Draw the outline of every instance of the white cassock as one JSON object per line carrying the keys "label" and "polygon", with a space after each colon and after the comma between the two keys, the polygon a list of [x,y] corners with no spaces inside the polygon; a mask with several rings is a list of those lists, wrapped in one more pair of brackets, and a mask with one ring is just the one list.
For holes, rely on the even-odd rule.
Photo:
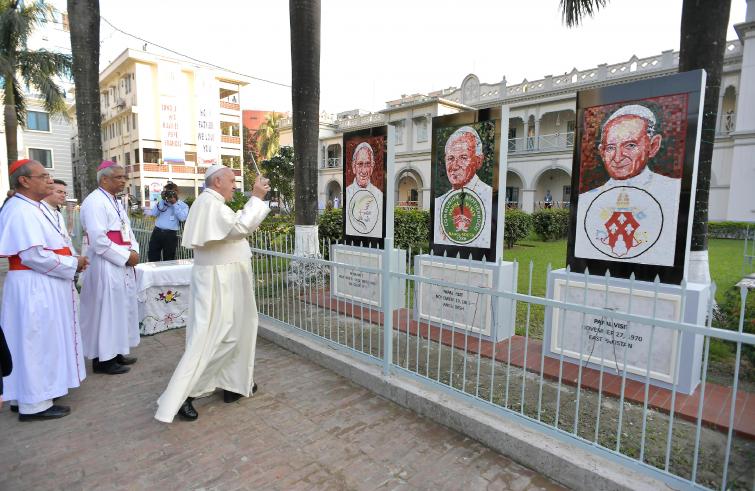
{"label": "white cassock", "polygon": [[192,303],[186,333],[186,349],[165,391],[158,400],[157,420],[170,423],[187,397],[197,397],[220,388],[248,397],[252,386],[258,319],[258,314],[254,295],[251,262],[251,252],[247,238],[265,218],[270,210],[260,198],[252,197],[240,211],[234,213],[225,203],[223,197],[212,189],[206,189],[192,205],[184,229],[182,245],[194,250],[191,284]]}
{"label": "white cassock", "polygon": [[84,344],[84,353],[87,358],[98,358],[102,361],[110,360],[120,354],[127,355],[131,348],[140,344],[137,297],[134,267],[126,266],[131,250],[139,252],[139,245],[132,231],[127,214],[120,201],[99,187],[83,201],[80,211],[81,224],[85,234],[85,252],[91,263],[82,276],[81,303],[81,327]]}
{"label": "white cassock", "polygon": [[54,206],[49,204],[44,200],[40,203],[47,208],[54,218],[54,222],[64,236],[69,248],[74,256],[78,255],[73,244],[71,236],[69,232],[65,223],[65,218],[61,212]]}
{"label": "white cassock", "polygon": [[375,237],[379,238],[383,237],[383,193],[375,186],[370,182],[366,188],[363,188],[358,185],[356,179],[346,189],[346,199],[345,203],[346,211],[346,222],[345,231],[346,235],[355,236]]}
{"label": "white cassock", "polygon": [[[78,297],[73,281],[78,262],[75,257],[67,256],[62,250],[68,246],[65,237],[54,225],[54,216],[44,214],[40,203],[17,195],[8,200],[0,212],[0,256],[9,257],[10,269],[6,277],[3,290],[1,322],[14,363],[14,370],[4,381],[5,399],[18,401],[22,413],[32,413],[47,410],[52,404],[52,399],[66,395],[69,388],[77,388],[86,376],[81,343],[81,335],[77,321]],[[35,405],[34,410],[24,410]]]}
{"label": "white cassock", "polygon": [[602,186],[580,194],[577,209],[577,217],[575,237],[575,256],[580,258],[610,260],[661,266],[673,266],[676,248],[677,226],[680,200],[681,180],[657,174],[645,167],[641,173],[631,178],[622,180],[610,179]]}
{"label": "white cassock", "polygon": [[491,228],[493,208],[492,205],[492,187],[482,181],[475,175],[463,188],[466,193],[470,192],[477,198],[483,213],[483,222],[479,235],[471,241],[463,243],[457,242],[448,237],[441,225],[443,204],[450,195],[456,191],[453,188],[434,200],[435,213],[434,214],[434,243],[447,245],[488,249],[491,244]]}

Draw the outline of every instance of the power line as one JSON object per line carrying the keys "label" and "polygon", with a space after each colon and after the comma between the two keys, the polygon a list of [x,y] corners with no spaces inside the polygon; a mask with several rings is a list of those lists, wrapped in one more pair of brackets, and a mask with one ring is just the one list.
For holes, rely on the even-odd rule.
{"label": "power line", "polygon": [[113,29],[125,35],[167,51],[174,54],[193,61],[234,74],[243,76],[254,80],[288,88],[291,88],[291,85],[286,84],[246,74],[233,70],[205,61],[198,59],[163,46],[135,35],[127,32],[117,27],[104,17],[100,16],[101,20],[108,24]]}

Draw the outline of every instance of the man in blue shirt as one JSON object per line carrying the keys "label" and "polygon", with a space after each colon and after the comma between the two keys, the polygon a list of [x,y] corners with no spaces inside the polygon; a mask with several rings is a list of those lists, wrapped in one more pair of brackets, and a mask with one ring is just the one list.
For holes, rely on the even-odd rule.
{"label": "man in blue shirt", "polygon": [[150,215],[157,217],[154,229],[151,235],[148,251],[148,258],[150,262],[174,260],[178,244],[177,233],[180,226],[180,222],[184,222],[188,216],[189,208],[186,203],[178,199],[178,186],[170,182],[163,188],[162,197],[150,211]]}

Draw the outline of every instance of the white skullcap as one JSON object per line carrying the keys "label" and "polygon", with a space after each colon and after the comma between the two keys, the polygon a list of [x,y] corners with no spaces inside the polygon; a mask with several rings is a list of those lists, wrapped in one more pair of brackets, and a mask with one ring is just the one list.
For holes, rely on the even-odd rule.
{"label": "white skullcap", "polygon": [[611,121],[620,117],[630,115],[639,117],[646,120],[649,126],[655,126],[656,122],[656,118],[653,112],[645,106],[634,104],[636,105],[629,105],[621,107],[608,118],[604,124],[604,126],[608,124]]}
{"label": "white skullcap", "polygon": [[209,167],[208,167],[205,173],[205,179],[206,179],[210,177],[214,174],[224,169],[228,169],[229,168],[221,164],[215,164]]}

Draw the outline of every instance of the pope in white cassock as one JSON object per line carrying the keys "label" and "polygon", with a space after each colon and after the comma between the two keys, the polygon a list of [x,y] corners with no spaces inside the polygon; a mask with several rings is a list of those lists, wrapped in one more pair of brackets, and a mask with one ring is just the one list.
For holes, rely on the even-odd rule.
{"label": "pope in white cassock", "polygon": [[235,188],[235,176],[232,170],[222,165],[213,165],[207,169],[205,176],[205,190],[195,201],[190,210],[183,233],[182,246],[194,250],[191,284],[192,303],[186,333],[186,349],[165,391],[158,400],[157,420],[170,424],[176,414],[187,420],[196,420],[198,415],[192,404],[194,398],[211,392],[218,388],[224,389],[224,401],[230,403],[254,393],[257,388],[253,377],[258,318],[254,294],[250,247],[247,238],[262,222],[270,210],[262,200],[270,189],[268,180],[260,176],[256,180],[251,197],[241,211],[233,212],[225,203],[232,199]]}
{"label": "pope in white cassock", "polygon": [[85,233],[83,247],[91,265],[82,278],[81,301],[81,326],[84,345],[84,355],[92,360],[94,372],[114,375],[128,372],[130,368],[126,366],[135,362],[137,358],[127,356],[131,348],[140,344],[137,297],[134,266],[139,262],[139,245],[132,231],[127,213],[117,195],[123,191],[126,183],[125,167],[106,160],[98,167],[97,178],[99,187],[87,196],[81,205],[80,214],[81,225]]}
{"label": "pope in white cassock", "polygon": [[4,398],[17,401],[20,421],[60,418],[70,413],[70,407],[53,404],[53,399],[67,395],[69,388],[78,387],[86,375],[82,351],[81,335],[77,321],[78,296],[73,281],[74,275],[87,267],[88,260],[84,257],[73,256],[66,237],[50,212],[41,202],[52,190],[52,181],[46,168],[37,161],[25,159],[12,163],[9,168],[10,184],[15,191],[0,211],[0,256],[9,258],[9,270],[4,285],[0,319],[15,366],[11,374],[4,379]]}

